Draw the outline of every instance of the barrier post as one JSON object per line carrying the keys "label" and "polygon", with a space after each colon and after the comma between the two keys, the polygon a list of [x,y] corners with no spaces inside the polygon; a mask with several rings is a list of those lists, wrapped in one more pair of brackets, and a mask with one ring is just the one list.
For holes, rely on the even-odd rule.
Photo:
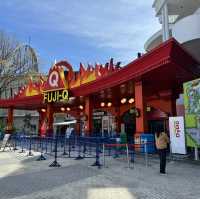
{"label": "barrier post", "polygon": [[43,154],[43,145],[42,139],[44,139],[40,137],[40,142],[42,142],[41,144],[42,144],[41,148],[40,155],[37,159],[36,161],[39,161],[46,160],[46,159]]}
{"label": "barrier post", "polygon": [[105,168],[105,144],[103,142],[103,165]]}
{"label": "barrier post", "polygon": [[64,135],[64,149],[63,147],[64,150],[62,155],[65,155],[63,156],[68,155],[66,152],[66,137]]}
{"label": "barrier post", "polygon": [[37,144],[36,151],[39,151],[39,136],[37,139]]}
{"label": "barrier post", "polygon": [[[118,158],[119,156],[119,152],[121,147],[118,147],[117,145],[120,144],[120,139],[116,138],[116,142],[117,146],[116,144],[115,150],[114,148],[115,153],[113,157],[114,158]],[[122,148],[123,150],[123,147]]]}
{"label": "barrier post", "polygon": [[86,147],[86,143],[84,141],[83,146],[83,158],[85,158],[86,151],[87,151]]}
{"label": "barrier post", "polygon": [[68,156],[70,159],[71,155],[71,142],[69,137],[68,139],[69,143],[68,150]]}
{"label": "barrier post", "polygon": [[199,147],[195,146],[195,160],[199,160],[198,148]]}
{"label": "barrier post", "polygon": [[58,137],[56,132],[55,145],[54,161],[48,166],[51,167],[61,167],[61,166],[57,161],[57,147]]}
{"label": "barrier post", "polygon": [[108,155],[111,156],[111,147],[108,147]]}
{"label": "barrier post", "polygon": [[88,150],[88,155],[92,155],[92,145],[93,144],[89,143]]}
{"label": "barrier post", "polygon": [[20,140],[21,146],[21,151],[18,153],[25,153],[23,143],[23,137],[21,137],[21,142]]}
{"label": "barrier post", "polygon": [[30,133],[29,142],[29,149],[28,156],[33,156],[32,149],[32,137]]}
{"label": "barrier post", "polygon": [[45,137],[45,154],[49,153],[48,152],[48,137]]}
{"label": "barrier post", "polygon": [[53,152],[53,138],[50,138],[51,144],[50,142],[50,146],[51,150],[50,153]]}
{"label": "barrier post", "polygon": [[78,149],[78,156],[74,159],[77,160],[82,160],[83,158],[81,155],[81,143],[80,138],[79,136]]}
{"label": "barrier post", "polygon": [[134,163],[134,147],[135,147],[134,143],[132,143],[130,144],[131,148],[130,146],[131,151],[130,149],[131,153],[131,158],[130,162],[133,163]]}
{"label": "barrier post", "polygon": [[15,134],[14,139],[14,146],[13,151],[19,150],[17,148],[17,136]]}
{"label": "barrier post", "polygon": [[27,135],[26,138],[26,147],[28,151],[29,145],[29,140]]}
{"label": "barrier post", "polygon": [[101,167],[99,154],[100,146],[100,139],[98,138],[96,138],[96,158],[95,162],[90,166],[98,166],[99,170]]}
{"label": "barrier post", "polygon": [[129,155],[129,150],[127,142],[126,144],[126,148],[127,160],[128,168],[130,168],[130,164]]}
{"label": "barrier post", "polygon": [[148,164],[148,157],[147,144],[147,140],[145,138],[144,142],[144,146],[145,158],[145,165],[147,168]]}

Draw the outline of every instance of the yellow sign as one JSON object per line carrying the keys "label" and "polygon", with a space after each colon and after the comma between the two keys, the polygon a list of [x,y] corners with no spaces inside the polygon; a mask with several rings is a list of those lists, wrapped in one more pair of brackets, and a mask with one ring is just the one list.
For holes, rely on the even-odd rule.
{"label": "yellow sign", "polygon": [[44,103],[59,102],[67,102],[69,98],[68,91],[69,90],[55,90],[51,91],[48,91],[43,93],[43,99]]}

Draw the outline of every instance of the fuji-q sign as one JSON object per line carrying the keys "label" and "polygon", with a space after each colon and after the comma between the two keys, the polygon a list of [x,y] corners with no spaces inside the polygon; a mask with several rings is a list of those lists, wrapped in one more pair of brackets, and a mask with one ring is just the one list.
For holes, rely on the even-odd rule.
{"label": "fuji-q sign", "polygon": [[61,101],[63,102],[67,102],[69,98],[68,94],[68,90],[53,90],[55,91],[44,92],[44,98],[43,98],[45,103],[57,102]]}
{"label": "fuji-q sign", "polygon": [[62,87],[62,80],[58,71],[57,70],[53,70],[49,75],[49,77],[47,83],[46,91],[43,92],[43,99],[44,103],[67,102],[69,98],[68,91],[63,85]]}
{"label": "fuji-q sign", "polygon": [[50,74],[49,79],[49,85],[52,87],[58,87],[59,77],[59,75],[57,71],[54,71]]}

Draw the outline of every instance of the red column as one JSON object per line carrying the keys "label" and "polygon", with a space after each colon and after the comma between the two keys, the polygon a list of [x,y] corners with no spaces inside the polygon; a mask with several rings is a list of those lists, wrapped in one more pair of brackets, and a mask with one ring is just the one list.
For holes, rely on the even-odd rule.
{"label": "red column", "polygon": [[147,127],[146,110],[146,104],[144,92],[144,88],[142,82],[143,81],[139,81],[135,83],[135,106],[140,112],[140,116],[138,117],[136,117],[136,133],[143,133],[147,131]]}
{"label": "red column", "polygon": [[75,125],[75,133],[80,136],[80,118],[77,118],[77,123]]}
{"label": "red column", "polygon": [[121,105],[117,105],[119,106],[117,107],[115,109],[116,114],[115,112],[116,122],[116,131],[118,135],[120,134],[121,130],[121,122],[120,111],[120,107],[118,107]]}
{"label": "red column", "polygon": [[44,124],[46,116],[46,112],[38,111],[39,115],[38,128],[38,135],[41,136],[46,136],[41,134],[43,133],[41,130],[43,124]]}
{"label": "red column", "polygon": [[13,130],[13,108],[9,108],[8,110],[8,114],[6,128],[6,133],[11,134]]}
{"label": "red column", "polygon": [[52,104],[47,104],[47,110],[46,114],[47,122],[47,136],[53,136],[53,124],[54,120],[53,113],[54,115],[53,106]]}
{"label": "red column", "polygon": [[91,97],[87,97],[85,101],[85,114],[86,118],[85,125],[85,133],[87,136],[91,135],[92,131],[92,119],[93,115],[92,117],[93,107],[93,103]]}

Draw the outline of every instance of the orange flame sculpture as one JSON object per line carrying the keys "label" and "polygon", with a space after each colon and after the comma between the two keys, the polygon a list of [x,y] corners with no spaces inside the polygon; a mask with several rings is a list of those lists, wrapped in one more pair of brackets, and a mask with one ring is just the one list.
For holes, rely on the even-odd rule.
{"label": "orange flame sculpture", "polygon": [[70,88],[74,88],[82,85],[83,84],[91,82],[98,79],[106,76],[120,69],[119,64],[118,62],[118,65],[114,65],[113,63],[113,59],[111,59],[110,62],[105,64],[105,66],[104,66],[100,64],[95,64],[95,67],[91,66],[93,65],[88,65],[87,69],[86,70],[84,66],[81,62],[80,64],[80,68],[78,73],[74,75],[73,79],[69,81],[69,86]]}
{"label": "orange flame sculpture", "polygon": [[57,63],[49,70],[49,74],[46,81],[44,77],[40,76],[40,80],[36,83],[33,82],[31,77],[28,84],[28,85],[23,87],[19,89],[18,93],[15,93],[15,98],[30,96],[38,95],[42,93],[44,91],[50,89],[48,83],[48,82],[50,75],[53,71],[57,71],[59,74],[59,88],[62,89],[69,89],[77,87],[90,82],[94,81],[111,74],[116,71],[120,70],[120,62],[119,62],[115,65],[114,66],[113,59],[111,58],[109,63],[106,63],[104,66],[101,64],[96,63],[95,66],[88,64],[88,65],[87,69],[81,62],[80,64],[80,68],[78,72],[74,72],[71,65],[66,61],[61,61]]}
{"label": "orange flame sculpture", "polygon": [[20,88],[18,92],[19,93],[15,93],[15,98],[24,97],[32,96],[37,95],[39,95],[42,91],[43,87],[43,83],[39,82],[34,83],[32,80],[32,78],[30,78],[29,81],[28,85]]}

